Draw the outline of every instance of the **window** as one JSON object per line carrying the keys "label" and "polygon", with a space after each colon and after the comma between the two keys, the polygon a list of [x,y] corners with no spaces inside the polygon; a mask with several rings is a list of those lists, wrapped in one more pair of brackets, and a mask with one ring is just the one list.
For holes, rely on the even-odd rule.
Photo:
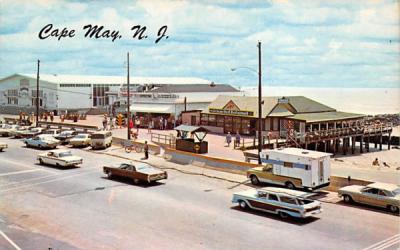
{"label": "window", "polygon": [[18,105],[18,97],[10,97],[6,98],[8,99],[8,104],[13,105]]}
{"label": "window", "polygon": [[208,115],[206,114],[201,114],[201,125],[208,125]]}
{"label": "window", "polygon": [[10,97],[18,97],[18,89],[11,89],[7,90],[7,96]]}
{"label": "window", "polygon": [[273,194],[269,194],[268,198],[269,200],[278,201],[278,199],[277,195]]}
{"label": "window", "polygon": [[364,192],[371,194],[378,194],[378,192],[379,190],[375,188],[368,188],[370,189],[365,189]]}
{"label": "window", "polygon": [[285,203],[292,204],[297,204],[295,199],[293,198],[282,196],[280,197],[280,201]]}
{"label": "window", "polygon": [[284,167],[293,168],[293,163],[289,162],[284,162]]}
{"label": "window", "polygon": [[387,196],[385,192],[383,190],[379,190],[378,193],[378,195],[383,196]]}
{"label": "window", "polygon": [[209,115],[209,121],[208,122],[209,126],[216,126],[216,116],[214,115]]}
{"label": "window", "polygon": [[305,170],[311,170],[311,166],[309,165],[305,165]]}
{"label": "window", "polygon": [[217,127],[224,127],[224,116],[217,116]]}

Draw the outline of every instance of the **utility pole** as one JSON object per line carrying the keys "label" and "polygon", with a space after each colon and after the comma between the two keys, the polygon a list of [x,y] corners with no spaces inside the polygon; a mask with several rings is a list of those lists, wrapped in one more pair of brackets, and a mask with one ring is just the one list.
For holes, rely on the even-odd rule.
{"label": "utility pole", "polygon": [[36,99],[36,127],[38,127],[39,123],[38,125],[39,119],[39,76],[40,64],[40,60],[38,60],[37,63],[37,78]]}
{"label": "utility pole", "polygon": [[129,63],[129,51],[127,54],[127,137],[129,141],[131,139],[130,130],[130,119],[131,121],[130,114],[130,84]]}
{"label": "utility pole", "polygon": [[258,44],[258,48],[259,66],[258,74],[259,76],[258,97],[258,115],[259,113],[258,120],[259,124],[258,125],[258,163],[261,164],[261,159],[260,154],[262,151],[263,144],[262,135],[262,82],[261,59],[261,43],[259,40]]}

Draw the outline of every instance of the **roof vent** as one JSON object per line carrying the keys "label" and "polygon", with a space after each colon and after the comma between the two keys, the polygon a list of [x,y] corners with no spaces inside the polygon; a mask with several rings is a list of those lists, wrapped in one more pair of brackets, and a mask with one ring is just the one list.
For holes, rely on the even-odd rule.
{"label": "roof vent", "polygon": [[302,151],[302,154],[308,154],[310,153],[306,151]]}

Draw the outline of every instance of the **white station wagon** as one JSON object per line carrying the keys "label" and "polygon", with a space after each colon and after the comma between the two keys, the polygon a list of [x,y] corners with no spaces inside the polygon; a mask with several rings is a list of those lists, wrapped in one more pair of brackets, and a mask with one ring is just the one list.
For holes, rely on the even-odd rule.
{"label": "white station wagon", "polygon": [[267,187],[259,189],[252,189],[240,192],[234,193],[232,201],[234,203],[238,203],[241,208],[244,209],[248,208],[278,214],[280,217],[285,218],[289,216],[293,217],[304,218],[316,215],[322,211],[321,205],[319,201],[309,199],[305,198],[312,195],[312,194],[300,191],[274,187]]}
{"label": "white station wagon", "polygon": [[72,155],[71,151],[67,150],[52,150],[45,153],[39,154],[37,158],[41,165],[42,164],[55,165],[53,166],[61,167],[78,166],[76,165],[82,164],[83,160],[81,157]]}

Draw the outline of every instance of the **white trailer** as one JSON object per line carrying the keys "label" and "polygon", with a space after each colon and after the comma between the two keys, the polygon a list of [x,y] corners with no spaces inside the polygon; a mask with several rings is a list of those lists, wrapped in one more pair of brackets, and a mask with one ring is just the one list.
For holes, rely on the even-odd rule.
{"label": "white trailer", "polygon": [[268,150],[260,153],[261,161],[272,165],[272,172],[274,175],[295,178],[301,180],[301,186],[307,188],[315,189],[330,185],[330,158],[331,154],[327,153],[297,148],[277,148],[279,149]]}

